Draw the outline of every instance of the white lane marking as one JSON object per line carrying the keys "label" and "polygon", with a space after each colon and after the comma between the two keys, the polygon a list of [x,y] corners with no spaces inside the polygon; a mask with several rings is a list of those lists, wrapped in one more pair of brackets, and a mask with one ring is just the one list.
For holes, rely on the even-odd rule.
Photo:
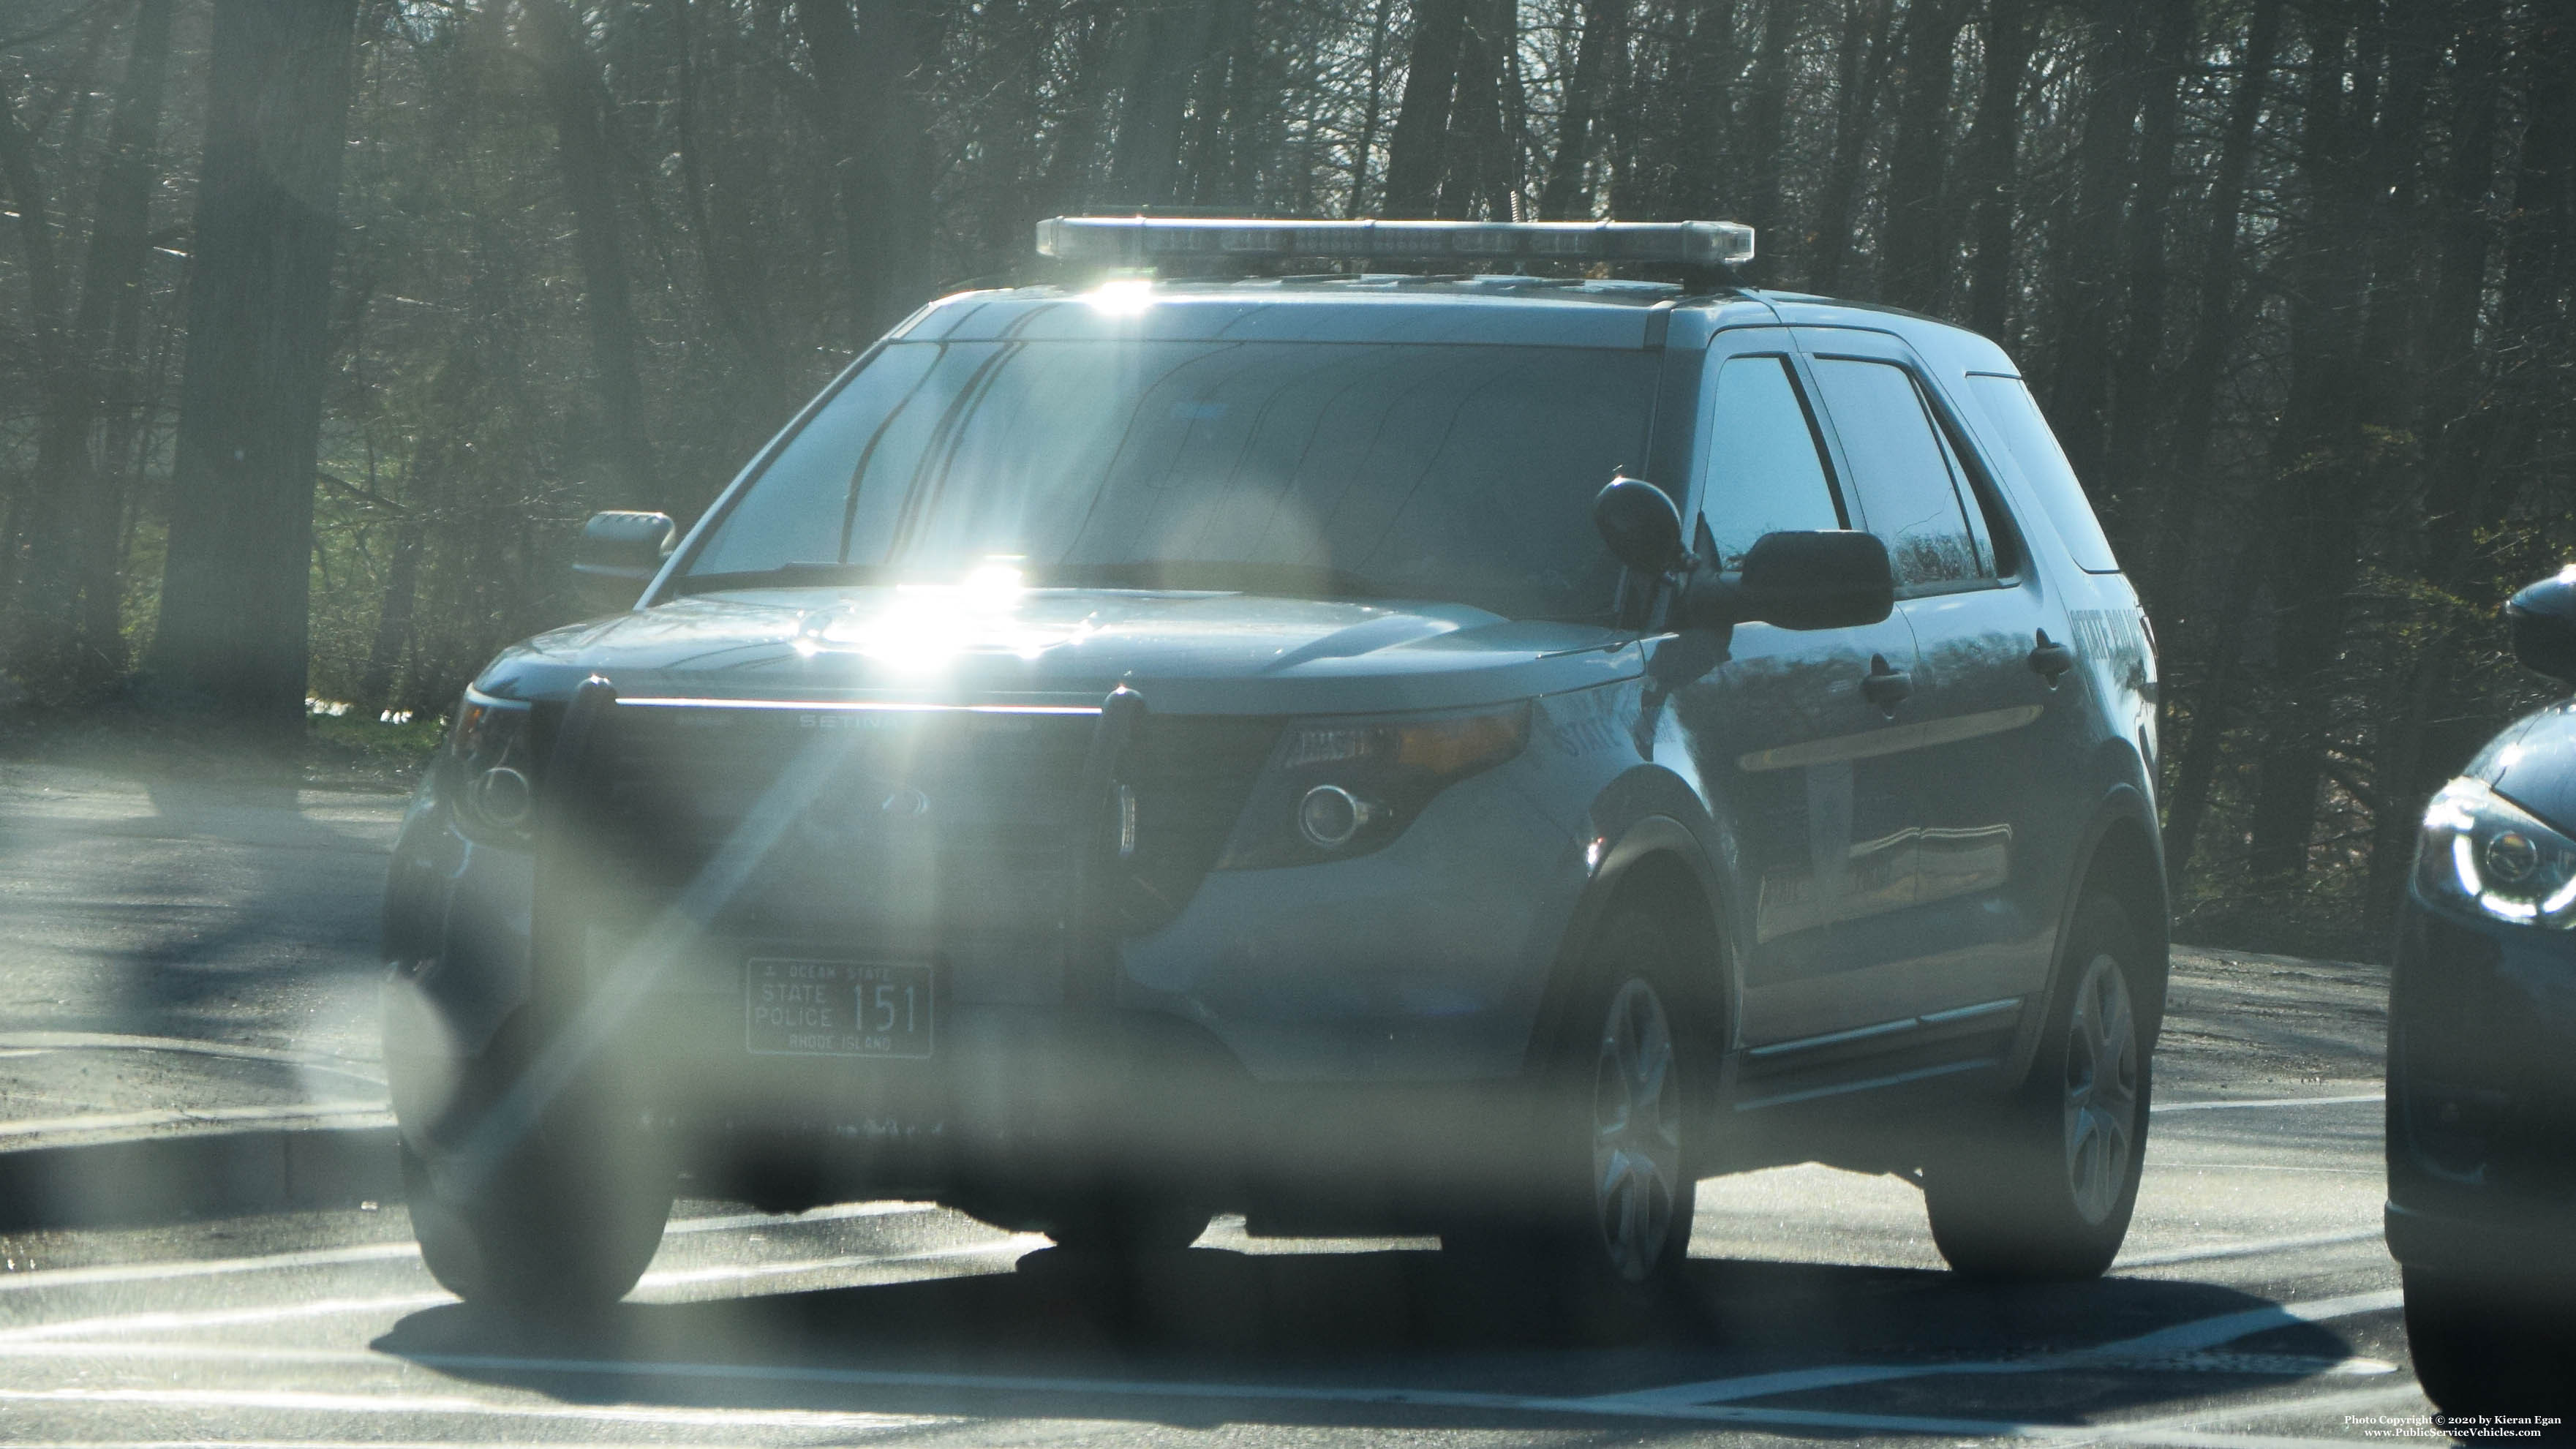
{"label": "white lane marking", "polygon": [[394,1118],[381,1100],[352,1099],[295,1104],[83,1114],[55,1118],[0,1121],[0,1138],[115,1131],[171,1127],[191,1127],[250,1122],[306,1122],[339,1121],[353,1126],[374,1127],[393,1126]]}
{"label": "white lane marking", "polygon": [[885,1264],[944,1260],[1011,1253],[1025,1253],[1049,1246],[1050,1240],[1039,1234],[1020,1234],[1000,1242],[895,1255],[862,1254],[770,1264],[730,1266],[650,1273],[639,1283],[639,1288],[658,1288],[706,1282],[747,1281],[761,1278],[798,1275]]}
{"label": "white lane marking", "polygon": [[2216,1433],[2197,1426],[2393,1402],[2415,1397],[2412,1386],[2241,1405],[2152,1420],[2083,1425],[1767,1408],[1745,1405],[1673,1405],[1446,1390],[923,1373],[786,1365],[516,1358],[511,1356],[415,1354],[392,1356],[360,1350],[263,1348],[195,1343],[103,1343],[55,1342],[10,1346],[0,1354],[10,1358],[90,1359],[133,1358],[161,1364],[180,1361],[425,1368],[652,1380],[678,1379],[1159,1399],[1313,1402],[1485,1410],[1595,1418],[1625,1418],[2017,1438],[2075,1445],[2116,1442],[2190,1449],[2350,1449],[2350,1440]]}
{"label": "white lane marking", "polygon": [[[10,1439],[10,1449],[350,1449],[349,1439]],[[529,1449],[525,1439],[368,1439],[365,1449]],[[668,1442],[625,1444],[584,1439],[581,1449],[670,1449]]]}
{"label": "white lane marking", "polygon": [[[2243,1403],[2220,1410],[2190,1411],[2131,1422],[2124,1427],[2150,1433],[2222,1423],[2243,1422],[2301,1414],[2339,1414],[2410,1400],[2423,1403],[2420,1386],[2410,1382],[2403,1385],[2331,1392],[2294,1399]],[[2352,1438],[2337,1440],[2349,1449]]]}
{"label": "white lane marking", "polygon": [[0,1051],[103,1050],[156,1051],[308,1067],[384,1086],[379,1063],[315,1052],[193,1039],[118,1033],[63,1031],[19,1031],[0,1033]]}
{"label": "white lane marking", "polygon": [[[20,1290],[243,1273],[418,1258],[417,1243],[404,1241],[231,1258],[99,1265],[87,1267],[0,1272],[0,1293]],[[887,1201],[838,1205],[791,1216],[750,1213],[674,1220],[665,1228],[665,1237],[756,1227],[791,1228],[805,1224],[866,1217],[924,1214],[939,1210],[934,1203]]]}
{"label": "white lane marking", "polygon": [[2210,1348],[2246,1336],[2285,1327],[2398,1309],[2403,1303],[2402,1292],[2396,1288],[2301,1302],[2279,1303],[2171,1326],[2102,1346],[2093,1352],[2106,1355],[2181,1352]]}
{"label": "white lane marking", "polygon": [[2301,1303],[2271,1305],[2184,1323],[2101,1345],[2013,1359],[1944,1361],[1888,1364],[1836,1364],[1734,1377],[1605,1396],[1606,1400],[1637,1405],[1708,1405],[1789,1393],[1927,1377],[2017,1375],[2060,1371],[2072,1368],[2117,1366],[2119,1362],[2190,1353],[2277,1328],[2397,1308],[2403,1303],[2399,1290],[2383,1290]]}
{"label": "white lane marking", "polygon": [[2325,1234],[2261,1239],[2195,1248],[2122,1255],[2114,1265],[2115,1270],[2159,1266],[2265,1254],[2364,1241],[2377,1241],[2385,1235],[2382,1226],[2374,1225],[2368,1228]]}
{"label": "white lane marking", "polygon": [[940,1422],[934,1417],[863,1412],[759,1409],[703,1409],[498,1403],[459,1396],[385,1395],[268,1390],[69,1388],[0,1389],[0,1401],[274,1410],[346,1414],[409,1414],[486,1416],[736,1428],[748,1426],[806,1429],[869,1429],[881,1431],[920,1427]]}
{"label": "white lane marking", "polygon": [[[368,1298],[329,1298],[292,1304],[232,1309],[149,1312],[47,1322],[0,1330],[0,1345],[86,1334],[158,1329],[185,1330],[414,1309],[453,1302],[453,1295],[441,1292]],[[741,1281],[870,1266],[886,1266],[1025,1252],[1048,1241],[1036,1235],[1018,1235],[1000,1242],[899,1254],[867,1254],[785,1262],[647,1273],[638,1284],[638,1290],[712,1282]]]}
{"label": "white lane marking", "polygon": [[2286,1108],[2384,1102],[2384,1093],[2375,1092],[2366,1094],[2239,1100],[2214,1100],[2153,1103],[2149,1109],[2154,1113],[2239,1109]]}

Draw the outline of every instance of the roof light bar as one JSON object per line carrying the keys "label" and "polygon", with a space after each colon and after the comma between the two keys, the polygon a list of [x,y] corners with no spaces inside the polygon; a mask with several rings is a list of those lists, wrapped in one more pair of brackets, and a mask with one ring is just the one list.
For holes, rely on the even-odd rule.
{"label": "roof light bar", "polygon": [[1709,266],[1750,261],[1754,255],[1753,228],[1723,221],[1495,223],[1456,221],[1197,219],[1138,217],[1056,217],[1036,223],[1036,243],[1040,255],[1068,260],[1137,265],[1182,258],[1284,258],[1494,261],[1540,260],[1617,261]]}

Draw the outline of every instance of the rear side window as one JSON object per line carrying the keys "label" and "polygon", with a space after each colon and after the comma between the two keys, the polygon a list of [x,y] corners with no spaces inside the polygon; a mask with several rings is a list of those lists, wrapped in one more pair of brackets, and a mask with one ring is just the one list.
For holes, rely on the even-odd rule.
{"label": "rear side window", "polygon": [[1937,587],[1993,577],[1991,550],[1980,548],[1964,497],[1965,480],[1959,476],[1911,375],[1901,367],[1885,362],[1828,358],[1815,361],[1816,376],[1852,474],[1850,481],[1870,530],[1887,543],[1900,587]]}
{"label": "rear side window", "polygon": [[1847,526],[1838,508],[1810,417],[1783,356],[1738,356],[1725,361],[1717,374],[1707,449],[1708,462],[1702,517],[1709,531],[1708,548],[1722,568],[1737,568],[1754,541],[1766,532],[1836,530]]}
{"label": "rear side window", "polygon": [[2077,566],[2090,573],[2116,573],[2120,567],[2078,480],[2026,385],[2016,377],[1971,373],[1969,390],[2068,548]]}

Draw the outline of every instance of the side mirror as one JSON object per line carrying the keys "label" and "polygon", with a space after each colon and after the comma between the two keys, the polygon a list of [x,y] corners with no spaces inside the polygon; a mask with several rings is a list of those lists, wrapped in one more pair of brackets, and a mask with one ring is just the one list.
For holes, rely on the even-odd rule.
{"label": "side mirror", "polygon": [[1793,630],[1815,630],[1866,625],[1887,619],[1894,606],[1893,568],[1883,541],[1863,531],[1770,532],[1755,540],[1739,573],[1723,574],[1704,566],[1694,571],[1685,588],[1684,615],[1696,627],[1716,628],[1743,622],[1762,622]]}
{"label": "side mirror", "polygon": [[585,605],[605,613],[630,607],[672,552],[676,539],[675,521],[660,512],[610,511],[595,514],[588,520],[575,551],[573,569],[577,591]]}
{"label": "side mirror", "polygon": [[1614,477],[1596,496],[1592,509],[1595,524],[1613,555],[1629,568],[1652,579],[1681,568],[1686,560],[1682,542],[1682,524],[1678,508],[1665,492],[1651,483],[1622,474]]}
{"label": "side mirror", "polygon": [[2513,650],[2523,666],[2563,682],[2576,683],[2576,565],[2570,565],[2551,577],[2532,584],[2515,594],[2504,608]]}

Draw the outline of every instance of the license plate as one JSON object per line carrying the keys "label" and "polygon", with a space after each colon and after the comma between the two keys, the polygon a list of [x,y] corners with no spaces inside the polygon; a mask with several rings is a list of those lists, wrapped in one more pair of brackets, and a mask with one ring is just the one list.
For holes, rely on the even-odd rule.
{"label": "license plate", "polygon": [[752,1054],[903,1058],[928,1058],[933,1054],[934,1020],[932,968],[926,964],[886,964],[756,957],[747,962],[745,980],[746,1048]]}

